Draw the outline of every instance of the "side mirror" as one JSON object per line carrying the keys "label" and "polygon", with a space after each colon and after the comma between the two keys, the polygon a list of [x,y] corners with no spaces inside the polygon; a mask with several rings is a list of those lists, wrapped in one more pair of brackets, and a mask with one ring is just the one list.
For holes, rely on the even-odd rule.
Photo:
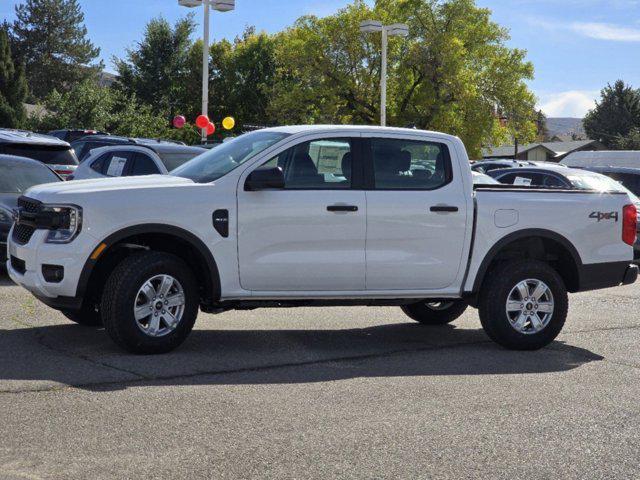
{"label": "side mirror", "polygon": [[255,170],[247,177],[244,187],[245,191],[254,191],[266,189],[282,189],[285,185],[285,181],[283,171],[280,167],[268,168],[263,167]]}

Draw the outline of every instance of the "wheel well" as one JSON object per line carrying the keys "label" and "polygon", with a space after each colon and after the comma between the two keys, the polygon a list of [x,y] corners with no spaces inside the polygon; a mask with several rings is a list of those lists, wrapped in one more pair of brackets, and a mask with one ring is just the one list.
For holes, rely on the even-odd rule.
{"label": "wheel well", "polygon": [[491,270],[495,265],[506,260],[525,259],[534,259],[546,262],[556,270],[563,280],[568,291],[575,292],[579,290],[579,259],[575,258],[575,254],[561,242],[550,238],[539,236],[531,236],[517,239],[516,239],[501,247],[493,257],[490,262],[483,270],[483,277],[480,281],[484,281],[487,272]]}
{"label": "wheel well", "polygon": [[111,244],[100,256],[94,265],[89,276],[84,297],[90,301],[99,301],[104,285],[113,269],[125,258],[140,250],[149,250],[170,253],[182,259],[192,270],[196,276],[200,289],[200,298],[201,305],[209,305],[218,300],[217,289],[219,285],[219,278],[217,278],[217,269],[212,273],[210,266],[210,262],[199,248],[188,240],[172,233],[147,232],[135,234],[122,238]]}

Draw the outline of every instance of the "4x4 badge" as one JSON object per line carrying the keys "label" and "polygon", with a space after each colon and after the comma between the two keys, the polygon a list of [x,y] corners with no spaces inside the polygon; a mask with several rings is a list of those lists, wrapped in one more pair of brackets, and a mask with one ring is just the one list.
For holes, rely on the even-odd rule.
{"label": "4x4 badge", "polygon": [[589,216],[589,218],[595,219],[599,222],[605,220],[613,220],[618,223],[618,212],[601,212],[593,211]]}

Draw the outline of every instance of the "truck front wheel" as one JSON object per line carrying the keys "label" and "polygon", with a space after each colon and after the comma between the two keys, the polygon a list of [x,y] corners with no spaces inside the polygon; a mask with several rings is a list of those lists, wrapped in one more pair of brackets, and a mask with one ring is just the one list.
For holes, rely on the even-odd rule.
{"label": "truck front wheel", "polygon": [[133,353],[146,354],[164,353],[173,350],[181,344],[191,332],[197,316],[199,305],[199,296],[197,282],[190,268],[178,257],[166,253],[147,251],[126,257],[112,272],[104,288],[101,305],[102,319],[107,332],[116,344]]}
{"label": "truck front wheel", "polygon": [[464,313],[468,306],[466,302],[458,300],[431,302],[424,300],[418,303],[402,306],[401,308],[404,313],[411,318],[416,321],[426,325],[440,325],[447,324],[457,319]]}
{"label": "truck front wheel", "polygon": [[568,309],[568,300],[566,288],[562,279],[554,269],[546,263],[535,260],[521,260],[502,263],[488,273],[479,296],[479,314],[482,326],[489,337],[497,343],[509,349],[518,350],[536,350],[548,345],[558,336],[564,325]]}

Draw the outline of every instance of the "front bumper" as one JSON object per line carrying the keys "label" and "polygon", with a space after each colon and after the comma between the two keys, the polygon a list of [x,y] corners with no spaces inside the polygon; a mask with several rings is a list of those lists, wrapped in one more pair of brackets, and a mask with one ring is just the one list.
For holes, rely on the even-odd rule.
{"label": "front bumper", "polygon": [[[13,281],[28,290],[45,303],[56,308],[72,308],[67,305],[74,305],[77,289],[84,264],[90,253],[95,240],[86,233],[82,234],[69,244],[52,244],[44,243],[48,232],[44,230],[36,230],[27,244],[21,245],[13,241],[10,233],[7,247],[8,253],[6,264],[8,274]],[[64,277],[61,282],[53,283],[45,280],[42,271],[42,264],[57,265],[64,267]]]}

